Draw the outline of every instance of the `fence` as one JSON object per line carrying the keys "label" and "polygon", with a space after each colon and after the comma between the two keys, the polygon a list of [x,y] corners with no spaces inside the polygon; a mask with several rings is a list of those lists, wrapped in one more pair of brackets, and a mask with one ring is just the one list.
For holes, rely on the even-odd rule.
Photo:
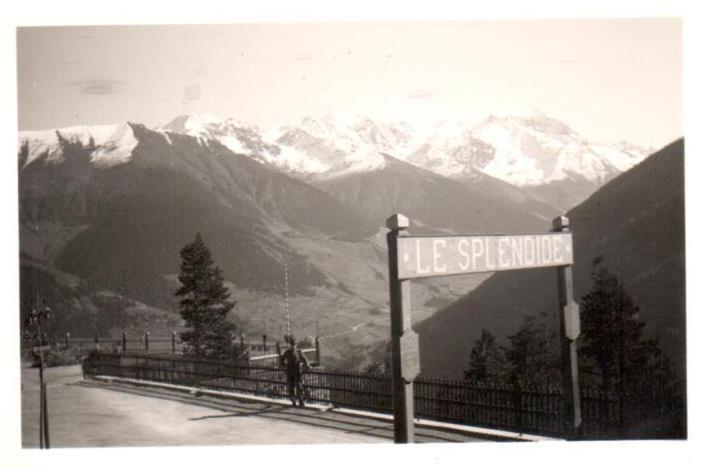
{"label": "fence", "polygon": [[[471,385],[461,381],[426,378],[419,377],[414,382],[415,417],[544,435],[563,436],[563,397],[560,389],[554,386],[542,387],[508,384]],[[177,358],[97,353],[90,354],[85,364],[85,372],[89,377],[99,375],[122,377],[237,392],[270,397],[288,397],[284,371],[272,365],[242,365]],[[385,375],[322,369],[307,370],[303,379],[306,401],[390,414],[392,406],[391,380]],[[584,438],[616,438],[629,435],[620,416],[619,396],[605,396],[596,390],[584,388],[582,392],[583,423],[580,436]],[[633,436],[658,437],[658,424],[654,430]],[[652,402],[644,408],[648,420],[656,404]]]}
{"label": "fence", "polygon": [[[52,349],[61,350],[71,349],[78,355],[83,355],[95,350],[126,354],[139,354],[166,356],[171,355],[179,355],[183,353],[184,345],[178,334],[174,333],[167,337],[152,337],[149,331],[135,337],[130,337],[124,332],[120,337],[110,338],[95,336],[91,338],[72,338],[68,332],[59,339],[55,338],[51,340],[54,344]],[[248,340],[242,335],[238,344],[251,361],[259,361],[259,365],[268,366],[274,366],[278,364],[278,357],[281,352],[280,342],[267,343],[265,335],[261,340]],[[316,339],[315,346],[301,349],[310,361],[320,362],[320,340]]]}

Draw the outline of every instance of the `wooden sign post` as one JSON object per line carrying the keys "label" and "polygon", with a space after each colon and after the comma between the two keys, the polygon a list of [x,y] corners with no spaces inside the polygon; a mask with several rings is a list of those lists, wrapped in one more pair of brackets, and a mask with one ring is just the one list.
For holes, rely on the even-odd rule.
{"label": "wooden sign post", "polygon": [[[573,297],[573,285],[572,268],[571,264],[557,268],[559,304],[561,355],[565,409],[566,432],[571,439],[576,438],[581,421],[581,408],[579,386],[577,348],[577,340],[581,332],[579,312],[579,308]],[[561,215],[553,221],[553,230],[557,232],[569,232],[569,219]]]}
{"label": "wooden sign post", "polygon": [[576,437],[581,420],[581,416],[577,361],[577,339],[580,333],[579,309],[573,298],[572,281],[573,248],[568,218],[560,217],[553,220],[553,233],[527,235],[420,237],[405,236],[410,221],[403,214],[396,214],[387,219],[386,225],[391,230],[387,233],[391,322],[392,374],[395,443],[414,443],[413,382],[420,371],[418,335],[411,329],[411,311],[410,280],[418,278],[549,267],[557,267],[560,311],[560,321],[566,424],[570,438]]}
{"label": "wooden sign post", "polygon": [[[414,443],[414,410],[413,380],[419,372],[418,365],[419,354],[416,334],[411,328],[411,307],[410,280],[400,280],[398,265],[398,239],[406,230],[409,226],[409,219],[400,214],[395,214],[387,220],[386,224],[390,231],[387,235],[389,270],[390,305],[391,315],[392,383],[394,426],[394,443]],[[404,343],[407,355],[407,363],[404,362],[402,350]]]}

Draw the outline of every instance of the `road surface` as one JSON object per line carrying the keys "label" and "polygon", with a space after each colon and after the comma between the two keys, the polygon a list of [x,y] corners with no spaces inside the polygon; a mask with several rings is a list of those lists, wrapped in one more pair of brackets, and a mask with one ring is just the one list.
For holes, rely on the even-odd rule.
{"label": "road surface", "polygon": [[[47,382],[50,437],[51,447],[102,447],[206,445],[339,443],[392,443],[392,423],[313,409],[299,409],[268,402],[252,402],[205,396],[196,396],[171,390],[133,386],[128,384],[88,382],[82,380],[79,365],[46,369],[44,374]],[[39,447],[38,370],[24,366],[22,370],[22,447]],[[417,428],[417,442],[456,441],[470,441],[473,437]]]}

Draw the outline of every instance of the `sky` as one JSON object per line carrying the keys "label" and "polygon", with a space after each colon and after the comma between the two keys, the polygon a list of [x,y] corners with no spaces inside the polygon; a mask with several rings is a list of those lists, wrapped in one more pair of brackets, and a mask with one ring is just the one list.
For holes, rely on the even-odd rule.
{"label": "sky", "polygon": [[682,21],[676,18],[606,19],[396,23],[344,23],[211,25],[193,26],[55,27],[19,28],[17,33],[18,121],[20,130],[35,130],[76,125],[139,122],[151,127],[166,123],[181,114],[196,113],[236,119],[263,126],[292,123],[306,116],[318,117],[333,112],[356,113],[382,120],[407,121],[419,128],[441,121],[477,122],[492,114],[537,111],[562,120],[589,140],[603,142],[623,140],[658,148],[683,135],[682,108]]}

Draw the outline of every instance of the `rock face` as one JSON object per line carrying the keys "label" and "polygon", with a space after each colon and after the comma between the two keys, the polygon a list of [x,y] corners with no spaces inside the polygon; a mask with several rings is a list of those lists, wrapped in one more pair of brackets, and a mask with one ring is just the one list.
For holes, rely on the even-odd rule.
{"label": "rock face", "polygon": [[[574,289],[577,300],[591,288],[590,274],[593,258],[602,254],[609,269],[620,278],[626,290],[638,305],[649,337],[655,337],[681,376],[685,374],[685,329],[684,158],[683,141],[679,140],[661,150],[609,183],[582,204],[568,212],[574,237]],[[472,344],[484,327],[502,339],[514,332],[525,315],[548,311],[555,317],[558,312],[555,269],[506,272],[495,274],[474,291],[437,313],[418,327],[421,334],[423,372],[429,375],[460,377],[465,368]]]}

